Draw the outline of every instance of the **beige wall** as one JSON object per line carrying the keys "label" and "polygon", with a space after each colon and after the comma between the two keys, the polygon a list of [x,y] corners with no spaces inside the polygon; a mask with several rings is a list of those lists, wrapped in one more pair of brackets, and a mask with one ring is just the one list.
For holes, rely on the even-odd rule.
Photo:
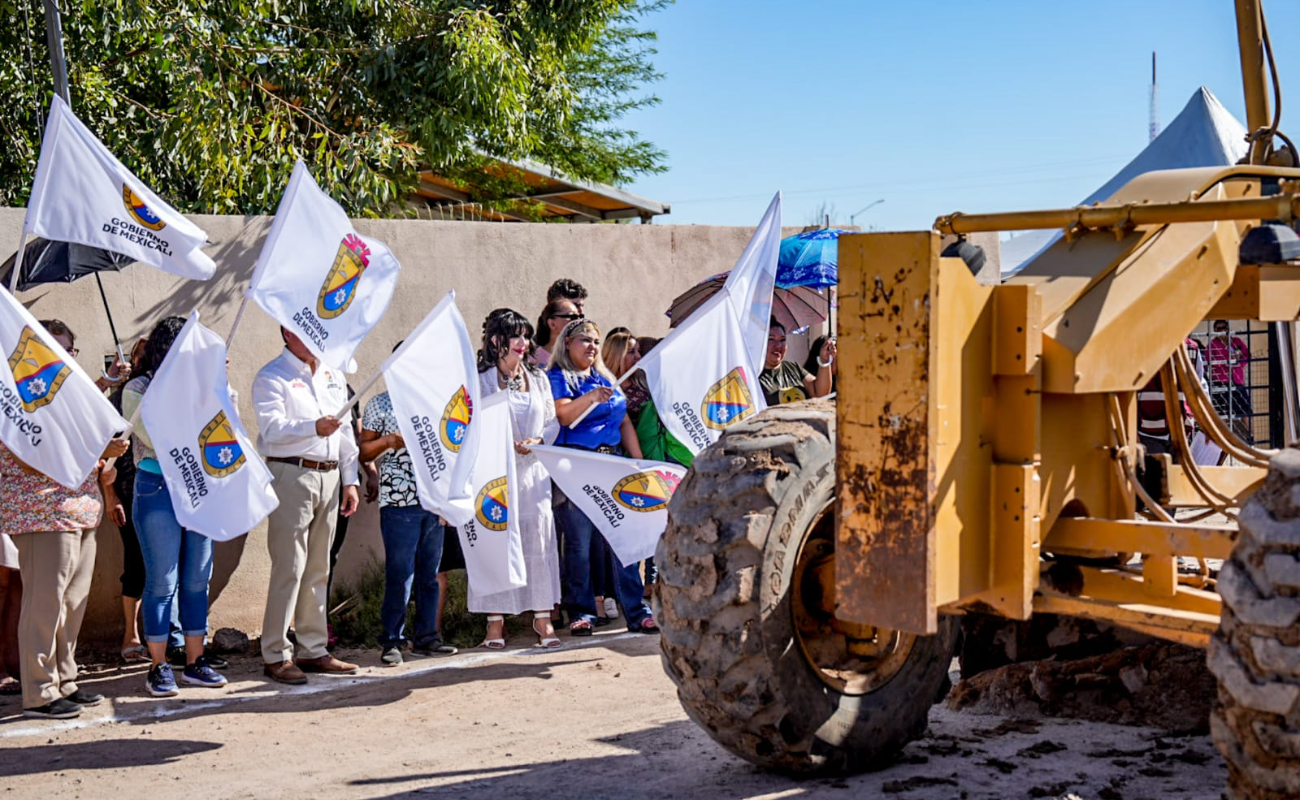
{"label": "beige wall", "polygon": [[[387,243],[402,263],[401,279],[388,313],[356,354],[360,369],[352,382],[359,385],[449,289],[456,289],[458,303],[477,341],[482,320],[494,307],[511,306],[535,320],[544,303],[546,289],[555,278],[570,277],[586,285],[591,295],[586,311],[606,328],[624,324],[639,335],[664,335],[668,329],[664,313],[674,296],[699,280],[732,267],[752,231],[746,228],[656,225],[586,225],[376,220],[359,220],[357,230]],[[217,275],[207,282],[185,281],[140,264],[103,278],[119,334],[126,343],[143,334],[163,315],[187,315],[197,307],[205,325],[224,335],[232,323],[271,219],[264,217],[194,216],[213,242],[207,250],[218,263]],[[269,566],[263,526],[242,539],[216,545],[211,625],[237,627],[253,636],[259,632]],[[81,365],[97,374],[113,344],[93,278],[68,285],[42,286],[19,296],[38,318],[61,318],[77,333]],[[121,635],[119,594],[122,551],[117,529],[109,522],[100,527],[100,543],[90,607],[82,633],[86,641],[110,641]],[[249,389],[255,372],[281,350],[277,325],[254,306],[246,314],[231,349],[230,383],[240,392],[242,420],[255,435],[256,421],[249,404]],[[382,560],[377,507],[364,505],[351,526],[337,574],[344,581],[372,560]],[[8,255],[16,246],[23,210],[0,208],[0,251]]]}

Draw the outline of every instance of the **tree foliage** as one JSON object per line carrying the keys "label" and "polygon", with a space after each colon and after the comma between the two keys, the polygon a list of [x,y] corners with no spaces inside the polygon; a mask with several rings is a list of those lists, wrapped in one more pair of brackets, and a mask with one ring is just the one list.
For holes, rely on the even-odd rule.
{"label": "tree foliage", "polygon": [[[424,168],[488,192],[480,166],[489,158],[529,158],[552,166],[569,177],[612,183],[662,169],[664,153],[618,122],[631,110],[658,102],[646,87],[660,78],[652,64],[654,34],[644,28],[644,17],[666,0],[119,0],[87,0],[63,9],[63,25],[73,110],[123,162],[180,210],[201,213],[272,214],[297,158],[302,158],[325,189],[354,216],[399,214]],[[25,204],[39,152],[40,128],[53,92],[41,0],[0,0],[0,204]]]}

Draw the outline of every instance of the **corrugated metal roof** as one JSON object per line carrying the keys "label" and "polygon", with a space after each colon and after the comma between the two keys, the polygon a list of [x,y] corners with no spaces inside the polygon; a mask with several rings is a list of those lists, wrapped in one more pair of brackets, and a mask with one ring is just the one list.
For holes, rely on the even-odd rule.
{"label": "corrugated metal roof", "polygon": [[548,166],[527,160],[516,161],[494,160],[483,170],[488,174],[509,178],[527,187],[525,191],[509,197],[478,197],[455,182],[430,170],[421,172],[417,195],[429,204],[432,212],[454,218],[508,221],[521,221],[528,218],[484,206],[484,202],[516,199],[534,203],[546,218],[566,218],[570,221],[591,223],[609,220],[636,218],[647,224],[655,216],[670,213],[670,205],[638,196],[612,186],[566,178]]}

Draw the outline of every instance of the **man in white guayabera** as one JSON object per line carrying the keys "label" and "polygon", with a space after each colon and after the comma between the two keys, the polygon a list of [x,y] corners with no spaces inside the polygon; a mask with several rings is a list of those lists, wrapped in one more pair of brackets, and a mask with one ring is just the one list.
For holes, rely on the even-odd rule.
{"label": "man in white guayabera", "polygon": [[[330,550],[338,513],[349,517],[358,507],[358,448],[351,425],[343,425],[333,417],[348,401],[344,374],[319,362],[296,335],[282,328],[285,350],[259,371],[253,383],[252,396],[259,424],[258,449],[268,463],[279,505],[268,517],[268,549],[271,560],[271,573],[261,643],[265,674],[274,681],[291,684],[306,683],[306,672],[340,675],[355,674],[358,666],[335,659],[327,650],[327,592]],[[287,636],[292,621],[300,656],[295,660],[294,647]],[[341,500],[338,485],[340,478],[344,485]]]}

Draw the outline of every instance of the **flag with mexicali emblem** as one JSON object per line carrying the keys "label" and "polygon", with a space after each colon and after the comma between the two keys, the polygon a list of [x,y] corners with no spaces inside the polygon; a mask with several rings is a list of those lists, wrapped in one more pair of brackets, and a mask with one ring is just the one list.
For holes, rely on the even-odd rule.
{"label": "flag with mexicali emblem", "polygon": [[18,459],[67,488],[78,488],[88,478],[113,435],[126,429],[127,423],[70,355],[9,292],[0,289],[0,350],[7,361],[7,369],[0,370],[0,439]]}
{"label": "flag with mexicali emblem", "polygon": [[208,235],[156,195],[128,169],[81,123],[58,94],[53,97],[23,230],[52,240],[77,243],[117,252],[184,278],[204,280],[214,275],[215,262],[200,250]]}
{"label": "flag with mexicali emblem", "polygon": [[474,517],[473,501],[477,490],[471,488],[471,475],[479,453],[477,417],[480,393],[475,355],[464,320],[455,304],[454,292],[449,292],[386,360],[382,370],[400,432],[412,462],[419,501],[423,507],[455,525],[463,525]]}
{"label": "flag with mexicali emblem", "polygon": [[474,461],[471,484],[474,496],[473,513],[469,520],[458,528],[470,589],[475,595],[489,595],[525,586],[527,577],[523,554],[518,505],[515,500],[516,490],[515,453],[508,392],[497,392],[484,399],[475,414],[474,423],[479,436],[477,457]]}
{"label": "flag with mexicali emblem", "polygon": [[724,288],[703,304],[636,364],[643,371],[658,414],[666,429],[694,453],[698,453],[721,436],[725,429],[762,411],[766,406],[744,335],[728,290]]}
{"label": "flag with mexicali emblem", "polygon": [[157,456],[179,524],[219,542],[246,534],[278,506],[278,499],[271,486],[272,477],[242,425],[230,393],[226,370],[226,348],[222,338],[199,323],[199,315],[195,310],[177,336],[144,393],[141,403],[141,418]]}
{"label": "flag with mexicali emblem", "polygon": [[588,518],[604,537],[621,563],[626,566],[653,556],[659,539],[666,528],[669,502],[688,468],[665,462],[638,460],[569,448],[535,445],[532,450],[560,489]]}
{"label": "flag with mexicali emblem", "polygon": [[247,295],[284,328],[294,333],[323,362],[347,372],[356,371],[352,357],[357,347],[386,311],[394,291],[400,266],[386,244],[357,233],[341,207],[320,189],[300,160],[295,167],[258,260]]}

